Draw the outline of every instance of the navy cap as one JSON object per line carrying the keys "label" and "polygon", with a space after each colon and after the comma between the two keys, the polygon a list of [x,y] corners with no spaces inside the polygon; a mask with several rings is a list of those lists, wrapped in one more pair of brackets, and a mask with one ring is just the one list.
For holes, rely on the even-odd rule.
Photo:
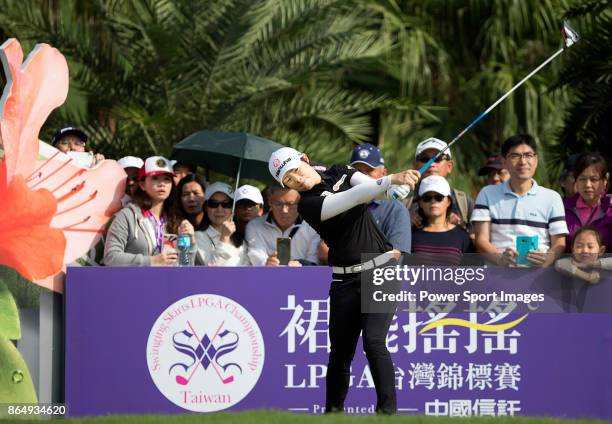
{"label": "navy cap", "polygon": [[565,160],[563,169],[560,176],[560,180],[562,180],[575,170],[578,160],[579,159],[581,155],[580,153],[576,153],[571,155]]}
{"label": "navy cap", "polygon": [[64,136],[70,134],[76,135],[78,137],[84,142],[87,142],[88,138],[84,131],[76,127],[68,126],[58,130],[54,135],[51,141],[51,145],[55,146],[58,141]]}
{"label": "navy cap", "polygon": [[356,163],[362,163],[374,168],[381,166],[384,166],[384,160],[379,149],[375,146],[366,142],[355,147],[352,154],[350,162],[351,166]]}
{"label": "navy cap", "polygon": [[484,176],[489,174],[492,170],[499,170],[503,169],[502,160],[501,156],[494,155],[487,158],[487,161],[485,165],[478,171],[478,175],[480,176]]}

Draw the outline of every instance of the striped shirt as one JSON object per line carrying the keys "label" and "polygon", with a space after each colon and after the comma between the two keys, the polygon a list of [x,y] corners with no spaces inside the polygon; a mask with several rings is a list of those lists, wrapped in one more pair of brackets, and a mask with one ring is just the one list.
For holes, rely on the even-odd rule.
{"label": "striped shirt", "polygon": [[431,232],[420,229],[413,232],[412,239],[412,254],[408,259],[408,264],[419,264],[439,266],[446,265],[461,265],[464,253],[472,253],[474,249],[468,234],[463,228],[457,226],[449,231],[439,232]]}
{"label": "striped shirt", "polygon": [[532,188],[526,193],[520,196],[513,192],[510,186],[510,179],[502,184],[485,186],[480,192],[476,200],[471,222],[491,222],[491,242],[499,252],[509,248],[516,249],[516,237],[520,235],[530,236],[538,235],[538,247],[546,252],[550,247],[550,236],[568,234],[568,230],[565,220],[565,210],[560,196],[557,192],[540,186],[533,180]]}

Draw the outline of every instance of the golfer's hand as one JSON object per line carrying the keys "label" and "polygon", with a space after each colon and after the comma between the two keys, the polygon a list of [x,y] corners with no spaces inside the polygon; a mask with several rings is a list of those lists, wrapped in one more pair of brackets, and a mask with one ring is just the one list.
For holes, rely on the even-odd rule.
{"label": "golfer's hand", "polygon": [[517,251],[513,249],[509,248],[507,248],[501,255],[500,259],[499,264],[503,266],[516,266],[516,258],[518,255]]}
{"label": "golfer's hand", "polygon": [[280,262],[277,255],[278,255],[277,251],[275,251],[267,258],[265,266],[279,266],[280,264]]}
{"label": "golfer's hand", "polygon": [[391,183],[399,185],[408,185],[413,190],[420,178],[420,173],[416,170],[407,170],[397,173],[391,175]]}

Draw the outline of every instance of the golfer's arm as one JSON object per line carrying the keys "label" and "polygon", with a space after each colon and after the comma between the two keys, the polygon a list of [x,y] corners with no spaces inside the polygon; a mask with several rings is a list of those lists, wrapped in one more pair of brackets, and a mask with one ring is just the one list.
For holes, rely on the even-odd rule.
{"label": "golfer's arm", "polygon": [[[362,174],[368,181],[361,182],[349,189],[345,191],[328,195],[324,198],[321,209],[321,221],[325,221],[346,211],[360,204],[368,203],[374,199],[380,194],[384,194],[390,185],[391,179],[389,176],[384,177],[379,180],[374,180]],[[350,179],[351,186],[353,182],[353,178]]]}
{"label": "golfer's arm", "polygon": [[474,228],[474,232],[475,236],[474,243],[476,248],[478,252],[483,254],[488,260],[495,263],[499,263],[500,259],[500,255],[494,245],[490,241],[490,229],[491,225],[490,221],[472,221]]}

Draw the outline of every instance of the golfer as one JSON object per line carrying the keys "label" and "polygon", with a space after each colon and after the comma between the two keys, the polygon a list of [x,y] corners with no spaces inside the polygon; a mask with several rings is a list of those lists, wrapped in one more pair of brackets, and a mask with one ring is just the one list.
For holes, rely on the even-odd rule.
{"label": "golfer", "polygon": [[[331,347],[326,379],[326,413],[342,412],[349,385],[350,367],[361,332],[363,336],[363,345],[373,377],[377,395],[376,412],[393,415],[397,408],[394,367],[385,342],[393,313],[362,313],[360,296],[361,286],[361,272],[381,265],[399,256],[400,251],[394,250],[376,224],[366,205],[376,198],[389,197],[392,191],[401,191],[403,187],[392,187],[392,185],[407,185],[413,188],[419,178],[419,171],[409,170],[374,180],[349,166],[335,165],[324,171],[317,171],[310,166],[307,156],[291,148],[285,147],[274,152],[269,159],[269,169],[274,178],[282,185],[299,191],[301,195],[298,210],[301,215],[319,234],[329,247],[329,263],[332,267],[333,275],[330,291],[329,332]],[[361,254],[376,254],[375,258],[362,263]]]}

